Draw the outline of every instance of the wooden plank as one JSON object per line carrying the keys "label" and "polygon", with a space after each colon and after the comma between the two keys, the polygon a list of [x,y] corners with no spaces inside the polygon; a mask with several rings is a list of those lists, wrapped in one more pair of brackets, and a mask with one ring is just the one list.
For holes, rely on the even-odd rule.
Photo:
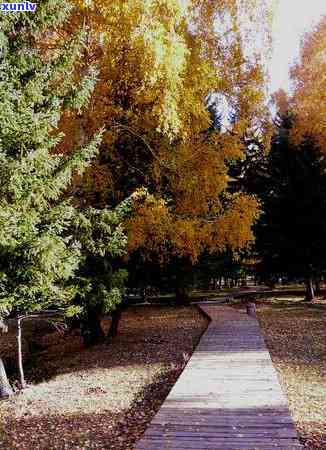
{"label": "wooden plank", "polygon": [[294,440],[288,439],[280,440],[277,442],[249,442],[243,441],[235,442],[229,441],[212,442],[214,443],[207,442],[203,439],[192,442],[177,440],[179,441],[162,440],[158,441],[143,439],[138,445],[137,450],[171,450],[175,449],[182,450],[209,450],[207,449],[216,450],[273,450],[277,449],[286,450],[295,450],[302,449],[302,446]]}
{"label": "wooden plank", "polygon": [[161,427],[154,428],[152,425],[150,429],[146,434],[147,438],[156,436],[173,437],[180,436],[192,438],[197,438],[199,434],[200,437],[209,438],[246,438],[296,438],[297,436],[295,430],[288,428],[269,428],[265,429],[252,427],[248,428],[226,427],[216,427],[212,426],[208,427],[199,426],[191,427],[190,426],[186,427],[178,425],[179,426]]}
{"label": "wooden plank", "polygon": [[201,307],[212,320],[182,374],[134,450],[228,450],[269,450],[277,448],[288,450],[301,448],[288,407],[286,398],[281,388],[277,374],[261,333],[257,320],[229,307],[208,304]]}
{"label": "wooden plank", "polygon": [[171,450],[175,449],[180,450],[242,450],[278,450],[276,449],[285,450],[295,450],[302,449],[302,446],[294,444],[288,443],[270,445],[266,444],[252,444],[248,443],[238,444],[214,443],[213,446],[209,446],[203,442],[197,443],[196,446],[189,447],[188,443],[184,443],[183,445],[179,444],[176,448],[173,443],[167,441],[164,442],[153,443],[149,441],[148,442],[137,448],[137,450]]}

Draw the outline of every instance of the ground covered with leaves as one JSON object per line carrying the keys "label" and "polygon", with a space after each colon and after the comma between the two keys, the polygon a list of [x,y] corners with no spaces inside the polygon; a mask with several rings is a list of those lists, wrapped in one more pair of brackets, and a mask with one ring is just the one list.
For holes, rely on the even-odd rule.
{"label": "ground covered with leaves", "polygon": [[[31,383],[24,392],[0,403],[0,449],[36,450],[77,449],[100,449],[131,450],[138,439],[174,384],[207,325],[207,319],[194,307],[182,308],[159,306],[129,308],[123,315],[119,336],[109,345],[101,345],[87,350],[83,348],[80,336],[76,335],[68,338],[57,333],[44,334],[40,347],[36,353],[30,354],[26,372],[27,378]],[[14,348],[12,335],[1,337],[0,345],[1,349],[9,342],[9,350]],[[104,325],[108,327],[108,320]]]}
{"label": "ground covered with leaves", "polygon": [[262,327],[266,342],[283,386],[288,396],[290,409],[294,418],[299,435],[308,450],[326,449],[326,301],[320,299],[314,305],[303,303],[301,297],[276,297],[257,303],[259,319]]}

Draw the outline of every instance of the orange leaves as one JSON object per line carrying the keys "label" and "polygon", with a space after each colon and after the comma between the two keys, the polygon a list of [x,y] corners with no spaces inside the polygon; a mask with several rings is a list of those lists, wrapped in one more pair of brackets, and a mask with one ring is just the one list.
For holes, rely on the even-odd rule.
{"label": "orange leaves", "polygon": [[128,221],[126,225],[129,232],[129,252],[137,250],[141,252],[145,259],[159,259],[162,264],[173,256],[189,258],[192,262],[196,262],[200,255],[206,250],[212,253],[230,250],[235,253],[248,246],[252,243],[254,238],[251,227],[254,220],[258,218],[259,210],[258,202],[252,197],[242,194],[235,195],[230,197],[228,206],[223,210],[221,208],[219,216],[206,219],[202,217],[175,215],[173,209],[168,207],[168,203],[161,199],[157,199],[146,191],[142,191],[135,203],[135,213],[133,218]]}
{"label": "orange leaves", "polygon": [[296,122],[294,136],[296,143],[300,142],[305,136],[309,136],[313,138],[321,150],[325,152],[326,128],[326,120],[325,122],[326,109],[326,17],[324,17],[316,28],[312,33],[306,35],[301,52],[301,62],[292,68],[292,78],[294,82],[294,94],[292,100],[294,110],[296,114]]}
{"label": "orange leaves", "polygon": [[[75,0],[79,8],[71,25],[86,22],[88,30],[91,55],[96,55],[100,73],[98,82],[88,110],[82,117],[65,118],[62,128],[67,132],[66,150],[70,148],[69,141],[80,140],[102,125],[106,128],[100,161],[94,168],[94,177],[89,173],[84,179],[86,197],[95,197],[102,206],[104,199],[113,198],[117,202],[137,191],[133,217],[126,223],[129,233],[129,252],[140,250],[145,257],[165,260],[172,256],[188,257],[194,262],[203,251],[223,251],[227,248],[237,251],[249,244],[253,238],[251,227],[257,213],[257,203],[248,196],[226,197],[229,164],[243,157],[242,137],[247,130],[260,127],[266,117],[264,98],[264,69],[260,58],[247,48],[248,35],[253,36],[262,28],[255,14],[257,3],[264,8],[268,0],[214,0],[100,0],[87,8],[85,0]],[[224,129],[212,131],[212,117],[204,104],[208,94],[217,94],[224,117]],[[265,17],[264,11],[259,11],[260,17]]]}
{"label": "orange leaves", "polygon": [[244,194],[235,194],[230,200],[230,204],[216,222],[216,229],[214,235],[213,247],[220,251],[224,251],[228,248],[235,253],[250,246],[254,239],[252,228],[253,222],[259,217],[259,205],[256,199],[251,196]]}
{"label": "orange leaves", "polygon": [[193,141],[180,145],[175,152],[171,152],[169,156],[171,164],[176,169],[170,173],[168,181],[169,188],[173,195],[175,210],[178,215],[188,215],[192,217],[209,215],[213,210],[216,214],[219,209],[219,204],[218,195],[226,188],[227,182],[227,178],[224,155],[218,148],[208,142],[204,142],[203,139],[194,139]]}
{"label": "orange leaves", "polygon": [[141,189],[134,198],[134,216],[126,222],[126,227],[129,233],[129,251],[141,250],[142,252],[154,255],[159,255],[159,258],[162,262],[166,257],[166,247],[168,243],[169,233],[172,228],[172,217],[166,203],[163,199],[157,199],[153,196],[148,194],[147,190]]}
{"label": "orange leaves", "polygon": [[[237,109],[237,122],[244,122],[242,129],[247,125],[248,119],[262,102],[263,69],[258,58],[249,56],[240,24],[246,19],[246,26],[250,28],[251,36],[260,32],[254,15],[249,15],[259,5],[265,5],[264,1],[253,0],[243,8],[238,8],[238,0],[222,0],[211,2],[204,0],[99,0],[95,6],[84,7],[91,2],[75,0],[79,10],[70,24],[86,22],[89,35],[89,53],[96,56],[101,71],[98,87],[91,106],[89,120],[95,115],[99,122],[108,124],[126,118],[136,129],[146,124],[170,139],[190,139],[193,133],[199,133],[209,125],[209,117],[204,106],[204,99],[210,93],[215,91],[223,93]],[[261,7],[261,18],[265,13]]]}

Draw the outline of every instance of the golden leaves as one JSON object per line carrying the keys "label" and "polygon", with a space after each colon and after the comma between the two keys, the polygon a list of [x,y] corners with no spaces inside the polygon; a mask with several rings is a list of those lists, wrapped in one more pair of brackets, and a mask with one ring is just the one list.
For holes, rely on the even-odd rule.
{"label": "golden leaves", "polygon": [[[93,102],[94,108],[100,113],[100,118],[108,108],[108,113],[104,119],[109,123],[112,112],[114,120],[118,120],[127,113],[135,126],[142,120],[171,140],[176,137],[187,139],[195,132],[199,132],[208,126],[208,116],[204,106],[204,98],[211,92],[218,91],[226,95],[237,108],[239,123],[255,110],[255,105],[261,103],[263,77],[260,62],[247,55],[240,25],[242,14],[253,35],[258,28],[255,14],[250,17],[250,11],[254,12],[257,4],[264,5],[261,1],[254,0],[244,9],[239,8],[236,0],[222,0],[211,2],[200,0],[126,0],[122,1],[110,0],[101,0],[93,7],[85,8],[85,1],[76,0],[78,6],[84,5],[79,14],[79,22],[86,20],[90,33],[90,47],[101,46],[102,52],[99,61],[101,72],[98,90]],[[91,53],[98,54],[93,47]]]}
{"label": "golden leaves", "polygon": [[[102,202],[111,188],[113,192],[119,191],[119,198],[130,194],[129,185],[135,186],[139,180],[135,204],[135,213],[128,223],[130,252],[140,250],[147,256],[164,260],[172,256],[185,256],[195,261],[204,250],[223,251],[227,248],[237,251],[248,245],[253,239],[251,226],[257,214],[258,206],[254,199],[243,194],[236,198],[224,196],[228,183],[228,165],[243,156],[242,136],[248,128],[260,126],[267,116],[264,107],[264,72],[260,58],[245,50],[245,31],[241,29],[244,19],[252,37],[260,27],[254,13],[258,2],[264,8],[266,1],[208,0],[100,0],[91,7],[81,0],[75,0],[79,10],[71,24],[86,22],[89,30],[90,51],[97,59],[100,72],[99,79],[87,113],[73,121],[69,118],[61,125],[67,132],[67,148],[70,140],[80,139],[83,134],[92,134],[96,128],[104,125],[107,130],[102,147],[105,154],[107,167],[100,163],[93,170],[100,172],[92,178],[90,174],[83,180],[89,185],[86,194],[93,189]],[[207,135],[212,123],[210,115],[205,106],[205,97],[215,92],[225,99],[224,110],[225,116],[232,112],[229,129]],[[142,187],[148,187],[151,194],[143,192]]]}
{"label": "golden leaves", "polygon": [[291,75],[294,82],[294,94],[292,100],[292,106],[296,116],[294,138],[297,144],[306,136],[313,138],[321,150],[325,152],[326,128],[326,122],[325,118],[326,112],[326,17],[324,17],[314,31],[306,35],[301,52],[301,62],[293,67]]}
{"label": "golden leaves", "polygon": [[158,259],[163,263],[173,256],[187,257],[194,263],[205,250],[213,253],[229,250],[236,252],[250,245],[254,238],[251,227],[253,222],[259,216],[259,204],[253,197],[243,194],[238,194],[230,197],[230,202],[225,209],[220,208],[219,215],[210,219],[206,219],[194,215],[183,216],[174,213],[173,209],[169,208],[168,202],[149,194],[145,191],[141,191],[135,203],[135,214],[126,224],[129,234],[129,252],[137,250],[141,252],[146,259]]}

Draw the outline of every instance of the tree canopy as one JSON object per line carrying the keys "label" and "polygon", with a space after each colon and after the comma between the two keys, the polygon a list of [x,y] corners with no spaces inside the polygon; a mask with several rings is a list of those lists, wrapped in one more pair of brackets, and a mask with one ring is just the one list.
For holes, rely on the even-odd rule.
{"label": "tree canopy", "polygon": [[321,151],[325,152],[326,128],[325,119],[326,91],[325,87],[326,59],[325,53],[326,43],[326,17],[324,17],[312,32],[306,34],[301,51],[301,57],[299,63],[292,68],[292,79],[294,83],[294,92],[292,100],[292,108],[296,116],[296,121],[293,134],[297,143],[301,141],[307,136],[313,138]]}
{"label": "tree canopy", "polygon": [[[86,114],[64,117],[60,124],[68,137],[59,149],[69,153],[71,147],[103,125],[106,131],[97,163],[88,172],[83,182],[76,184],[82,200],[102,207],[115,205],[136,191],[133,218],[127,222],[129,253],[137,252],[145,258],[165,260],[175,256],[195,261],[203,251],[224,252],[227,248],[235,252],[249,245],[253,241],[252,225],[258,215],[259,207],[255,198],[244,193],[227,193],[229,162],[243,157],[243,133],[264,127],[266,117],[265,94],[265,77],[262,59],[246,45],[248,36],[268,36],[268,9],[265,2],[240,2],[233,0],[221,0],[214,2],[196,0],[134,1],[102,1],[95,4],[77,1],[78,9],[69,25],[67,32],[84,21],[88,23],[88,44],[85,64],[96,59],[100,70],[98,83]],[[221,129],[212,129],[213,122],[207,103],[213,98],[217,108],[224,116]],[[245,14],[249,26],[245,30],[241,25]],[[261,18],[260,23],[256,19],[258,14]]]}
{"label": "tree canopy", "polygon": [[76,67],[86,44],[85,30],[81,27],[67,39],[56,42],[55,51],[46,51],[39,45],[63,28],[72,11],[72,4],[54,0],[44,0],[38,4],[37,12],[33,15],[15,14],[1,15],[0,48],[0,236],[0,280],[1,288],[0,315],[13,308],[17,311],[33,311],[55,305],[73,314],[77,307],[71,303],[77,294],[89,292],[89,285],[77,282],[75,277],[89,254],[112,257],[123,253],[127,242],[115,213],[98,213],[96,224],[92,218],[97,212],[76,210],[71,199],[66,194],[76,172],[82,174],[95,156],[101,139],[101,132],[93,135],[85,145],[76,148],[69,154],[56,154],[54,150],[63,137],[58,128],[63,111],[80,111],[83,105],[88,101],[96,83],[96,71],[93,65],[76,79],[75,75]]}
{"label": "tree canopy", "polygon": [[279,115],[276,120],[276,126],[270,152],[263,157],[257,159],[250,154],[248,164],[249,168],[244,172],[244,183],[249,191],[256,194],[261,201],[263,212],[256,228],[256,251],[260,260],[259,269],[262,279],[275,278],[282,276],[307,280],[310,287],[312,279],[318,279],[325,270],[324,257],[325,252],[326,212],[326,170],[325,157],[318,152],[312,140],[307,139],[298,145],[293,144],[292,133],[295,123],[295,114],[289,110]]}

